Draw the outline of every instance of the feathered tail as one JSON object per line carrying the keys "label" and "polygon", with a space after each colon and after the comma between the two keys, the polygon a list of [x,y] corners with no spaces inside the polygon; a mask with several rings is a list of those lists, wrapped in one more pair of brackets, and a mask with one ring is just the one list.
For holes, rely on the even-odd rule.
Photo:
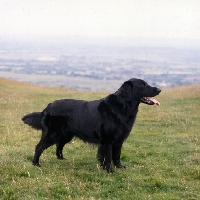
{"label": "feathered tail", "polygon": [[36,112],[32,113],[25,115],[22,119],[23,122],[28,125],[37,130],[41,130],[42,129],[42,125],[41,120],[42,122],[42,117],[41,112]]}

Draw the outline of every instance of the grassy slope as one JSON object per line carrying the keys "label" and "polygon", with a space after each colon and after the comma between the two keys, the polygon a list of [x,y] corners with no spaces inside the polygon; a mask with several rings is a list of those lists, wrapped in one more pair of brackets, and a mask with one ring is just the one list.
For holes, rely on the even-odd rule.
{"label": "grassy slope", "polygon": [[164,90],[157,99],[161,102],[161,107],[141,105],[136,123],[128,139],[124,144],[122,154],[122,162],[128,167],[125,169],[116,169],[114,174],[108,174],[98,168],[96,157],[96,147],[82,142],[77,139],[65,146],[64,150],[65,160],[61,161],[56,159],[55,154],[55,146],[51,147],[43,153],[41,160],[42,168],[32,166],[31,162],[33,155],[35,146],[40,138],[40,133],[23,124],[20,119],[25,114],[34,111],[40,111],[50,102],[62,98],[72,98],[92,100],[103,97],[107,94],[93,93],[79,93],[65,89],[55,88],[46,88],[0,79],[0,132],[1,136],[0,143],[0,199],[94,199],[146,199],[150,200],[171,199],[200,199],[200,132],[199,118],[200,102],[200,85]]}

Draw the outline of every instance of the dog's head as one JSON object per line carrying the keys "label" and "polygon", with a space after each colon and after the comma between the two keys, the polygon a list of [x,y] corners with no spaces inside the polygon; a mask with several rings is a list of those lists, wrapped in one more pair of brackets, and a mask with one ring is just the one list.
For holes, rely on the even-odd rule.
{"label": "dog's head", "polygon": [[153,97],[159,94],[161,91],[159,88],[148,85],[147,82],[144,81],[140,79],[139,79],[134,78],[127,81],[121,86],[120,91],[121,96],[127,100],[127,101],[131,101],[133,99],[138,100],[138,102],[144,103],[150,105],[155,105],[153,104],[160,105],[160,103],[152,97]]}

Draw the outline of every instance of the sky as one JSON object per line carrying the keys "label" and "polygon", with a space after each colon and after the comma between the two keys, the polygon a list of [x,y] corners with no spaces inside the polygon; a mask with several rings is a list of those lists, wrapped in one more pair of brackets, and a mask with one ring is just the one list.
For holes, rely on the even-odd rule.
{"label": "sky", "polygon": [[200,0],[33,0],[0,0],[0,36],[12,36],[16,35],[23,36],[67,36],[112,37],[130,37],[163,38],[200,39]]}

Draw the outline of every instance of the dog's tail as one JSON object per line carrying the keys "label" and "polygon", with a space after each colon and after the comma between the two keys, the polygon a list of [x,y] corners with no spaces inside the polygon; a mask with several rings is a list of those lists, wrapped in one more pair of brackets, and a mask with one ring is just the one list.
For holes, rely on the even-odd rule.
{"label": "dog's tail", "polygon": [[22,120],[24,123],[28,125],[37,130],[41,130],[42,128],[42,112],[35,112],[28,114],[23,117]]}

